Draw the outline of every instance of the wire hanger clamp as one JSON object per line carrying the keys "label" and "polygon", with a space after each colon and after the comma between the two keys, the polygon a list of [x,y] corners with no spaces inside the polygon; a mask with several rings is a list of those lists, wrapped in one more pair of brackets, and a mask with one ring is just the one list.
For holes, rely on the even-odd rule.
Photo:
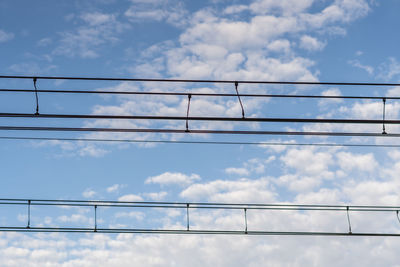
{"label": "wire hanger clamp", "polygon": [[346,207],[347,217],[349,229],[349,234],[352,234],[351,224],[350,220],[349,211],[349,206]]}
{"label": "wire hanger clamp", "polygon": [[386,98],[384,98],[382,99],[383,103],[383,118],[382,116],[383,127],[382,134],[387,134],[387,132],[385,130],[385,110],[386,102]]}
{"label": "wire hanger clamp", "polygon": [[188,94],[188,104],[187,108],[186,121],[186,128],[185,132],[190,132],[188,122],[189,118],[189,114],[191,99],[192,95],[190,94]]}
{"label": "wire hanger clamp", "polygon": [[241,107],[242,112],[242,116],[243,120],[245,118],[245,114],[242,102],[240,96],[239,92],[238,91],[238,84],[239,84],[236,80],[235,82],[235,88],[239,102]]}
{"label": "wire hanger clamp", "polygon": [[37,87],[36,82],[37,84],[37,79],[35,76],[33,79],[33,84],[35,89],[36,105],[36,110],[35,115],[39,115],[39,103],[38,96]]}

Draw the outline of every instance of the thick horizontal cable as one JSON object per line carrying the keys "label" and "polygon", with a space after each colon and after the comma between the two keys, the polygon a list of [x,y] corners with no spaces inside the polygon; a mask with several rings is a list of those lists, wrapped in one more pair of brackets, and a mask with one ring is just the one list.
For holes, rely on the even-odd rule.
{"label": "thick horizontal cable", "polygon": [[243,209],[244,207],[249,208],[279,208],[283,209],[287,208],[302,209],[313,209],[330,211],[331,210],[339,210],[346,211],[348,206],[350,211],[395,211],[400,209],[400,206],[363,205],[340,205],[318,204],[298,204],[272,203],[268,204],[256,203],[227,203],[205,202],[183,202],[149,201],[121,201],[99,200],[70,200],[60,199],[56,200],[44,199],[20,199],[4,198],[0,200],[0,205],[17,204],[28,205],[28,201],[32,205],[55,205],[64,206],[73,205],[98,206],[113,207],[114,205],[126,207],[131,207],[128,205],[136,205],[133,207],[163,207],[165,206],[177,208],[187,208],[188,203],[190,208],[195,209],[203,207],[212,209],[215,208],[238,208]]}
{"label": "thick horizontal cable", "polygon": [[311,146],[344,147],[369,147],[392,148],[396,148],[400,147],[400,145],[388,144],[352,144],[344,143],[346,144],[336,143],[295,143],[273,142],[244,142],[222,141],[194,141],[172,140],[148,140],[126,139],[111,139],[89,138],[71,138],[49,137],[33,137],[11,136],[0,136],[0,140],[21,140],[44,141],[67,141],[90,142],[110,142],[133,143],[152,143],[175,144],[190,144],[213,145],[246,145],[269,146]]}
{"label": "thick horizontal cable", "polygon": [[0,117],[25,118],[45,118],[68,119],[118,119],[141,120],[173,120],[206,121],[225,121],[248,122],[272,122],[295,123],[322,123],[345,124],[383,124],[381,123],[390,124],[400,124],[400,120],[386,120],[378,119],[380,120],[366,119],[318,119],[296,118],[272,118],[232,117],[193,117],[171,116],[158,116],[136,115],[98,115],[76,114],[48,114],[40,113],[42,114],[22,113],[0,113]]}
{"label": "thick horizontal cable", "polygon": [[[30,89],[0,89],[0,92],[6,92],[29,93],[35,92],[42,93],[83,94],[104,94],[127,95],[151,95],[174,96],[185,96],[189,95],[196,96],[219,97],[237,97],[238,94],[218,93],[197,93],[175,92],[160,92],[126,91],[104,91],[82,90],[48,90],[42,89],[37,91]],[[329,99],[361,99],[380,100],[384,99],[393,100],[399,100],[400,97],[388,96],[348,96],[326,95],[302,95],[280,94],[239,94],[240,97],[254,97],[277,98],[306,98]]]}
{"label": "thick horizontal cable", "polygon": [[136,78],[122,78],[100,77],[73,77],[51,76],[26,76],[4,75],[0,75],[0,79],[29,79],[56,80],[75,80],[98,81],[121,81],[144,82],[172,82],[195,83],[228,83],[232,84],[236,83],[247,84],[276,84],[299,85],[341,85],[346,86],[350,85],[357,86],[400,86],[400,83],[377,83],[355,82],[325,82],[285,81],[268,81],[234,80],[208,80],[186,79],[158,79]]}
{"label": "thick horizontal cable", "polygon": [[367,133],[363,132],[315,132],[293,131],[251,131],[229,130],[189,130],[191,131],[176,129],[154,129],[132,128],[131,129],[125,128],[86,128],[64,127],[47,127],[25,126],[0,126],[0,131],[47,131],[70,132],[101,132],[146,133],[161,133],[206,134],[220,134],[255,135],[281,135],[304,136],[347,136],[378,137],[400,137],[400,133],[388,133],[386,134],[370,132]]}
{"label": "thick horizontal cable", "polygon": [[175,229],[177,230],[157,229],[140,229],[128,228],[124,229],[102,228],[70,228],[66,227],[62,228],[50,227],[32,227],[28,228],[24,227],[0,227],[0,232],[51,232],[74,233],[130,233],[151,234],[155,234],[198,235],[247,235],[270,236],[341,236],[364,237],[399,237],[400,234],[396,233],[376,233],[362,232],[358,233],[338,232],[327,232],[283,231],[238,231],[216,230],[183,230]]}

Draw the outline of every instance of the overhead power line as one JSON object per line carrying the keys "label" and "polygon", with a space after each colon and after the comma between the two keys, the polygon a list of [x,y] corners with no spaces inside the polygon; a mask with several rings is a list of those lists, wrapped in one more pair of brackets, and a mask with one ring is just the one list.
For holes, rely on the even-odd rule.
{"label": "overhead power line", "polygon": [[242,84],[275,84],[298,85],[326,85],[349,86],[400,86],[400,83],[379,83],[357,82],[324,82],[290,81],[266,81],[244,80],[211,80],[189,79],[159,79],[137,78],[123,78],[101,77],[73,77],[51,76],[25,76],[5,75],[1,75],[0,79],[26,79],[55,80],[75,80],[98,81],[120,81],[143,82],[167,82],[190,83],[218,83],[233,84],[237,83]]}
{"label": "overhead power line", "polygon": [[[112,120],[117,119],[144,120],[186,120],[186,130],[174,129],[130,129],[122,128],[118,129],[110,128],[40,127],[30,126],[0,126],[0,130],[31,131],[64,131],[87,132],[91,131],[96,132],[140,132],[163,133],[185,133],[208,134],[244,134],[267,135],[297,135],[330,136],[375,136],[398,137],[400,134],[393,133],[387,134],[385,124],[400,124],[400,120],[385,120],[385,111],[386,97],[359,96],[337,96],[285,95],[240,94],[238,88],[240,83],[249,84],[253,83],[262,84],[332,85],[379,85],[386,86],[395,84],[367,83],[313,82],[258,81],[208,80],[154,79],[108,78],[84,77],[60,77],[38,76],[0,76],[0,78],[6,79],[32,79],[33,81],[35,90],[14,89],[0,89],[3,92],[34,92],[36,97],[36,113],[0,113],[0,117],[19,118],[42,118],[65,119],[108,119]],[[88,93],[127,94],[160,95],[187,95],[188,101],[186,116],[167,116],[145,115],[110,115],[88,114],[45,114],[39,112],[39,103],[38,92],[59,93]],[[276,97],[330,98],[367,99],[381,99],[383,102],[383,113],[382,120],[369,119],[301,118],[297,118],[245,117],[245,111],[240,96]],[[235,87],[236,94],[193,93],[155,92],[123,92],[105,91],[101,92],[97,91],[79,90],[38,90],[37,83],[38,79],[47,80],[75,80],[120,81],[151,82],[181,82],[192,83],[196,82],[205,83],[232,83]],[[330,132],[283,131],[276,131],[230,130],[198,130],[189,128],[189,121],[215,121],[238,122],[258,122],[281,123],[319,123],[354,124],[382,124],[382,133],[352,133]],[[236,96],[242,109],[242,117],[221,117],[199,116],[189,116],[190,108],[190,101],[193,95],[210,96]],[[400,99],[400,97],[390,97],[393,99]]]}
{"label": "overhead power line", "polygon": [[[359,232],[355,229],[351,227],[351,213],[356,212],[361,213],[380,212],[379,219],[386,214],[393,214],[393,218],[397,221],[398,212],[400,207],[394,206],[323,205],[280,204],[226,203],[207,203],[173,202],[143,202],[106,201],[96,200],[92,201],[78,200],[55,200],[33,199],[0,199],[0,206],[4,207],[13,208],[13,206],[25,206],[27,213],[27,222],[26,226],[6,225],[0,222],[0,231],[17,232],[54,232],[109,233],[135,233],[158,234],[182,234],[255,235],[302,235],[309,236],[313,235],[324,236],[400,236],[397,232],[388,233],[378,232]],[[267,229],[257,230],[252,230],[252,221],[248,219],[247,212],[252,212],[253,216],[262,211],[268,211],[268,210],[277,212],[298,211],[308,211],[311,217],[312,212],[322,211],[329,212],[345,212],[347,216],[348,231],[291,231],[287,230],[277,231],[271,231]],[[106,208],[109,213],[122,207],[126,209],[140,209],[148,211],[152,210],[160,212],[165,211],[165,209],[177,209],[186,211],[186,218],[183,218],[181,225],[187,225],[181,227],[177,226],[173,227],[151,228],[125,228],[119,227],[105,228],[101,226],[98,213],[99,210]],[[84,207],[93,209],[93,227],[73,226],[53,226],[49,227],[43,226],[43,222],[37,219],[32,220],[31,207],[36,206],[35,212],[38,212],[38,207]],[[218,225],[214,226],[215,229],[193,229],[195,224],[189,220],[190,214],[200,209],[207,212],[212,210],[231,211],[243,211],[244,218],[243,230],[231,229],[233,230],[220,230]],[[221,216],[221,213],[212,213],[208,216]],[[47,208],[47,217],[51,216]],[[136,221],[131,220],[133,224]],[[285,216],[289,216],[286,212]],[[43,214],[39,217],[42,218]]]}
{"label": "overhead power line", "polygon": [[246,145],[269,146],[306,146],[347,147],[367,147],[396,148],[400,147],[400,145],[390,144],[359,144],[337,143],[298,143],[276,142],[244,142],[222,141],[195,141],[173,140],[155,140],[123,139],[112,139],[90,138],[71,138],[49,137],[32,137],[10,136],[0,136],[0,140],[21,140],[44,141],[65,141],[88,142],[99,142],[134,143],[152,143],[175,144],[190,144],[213,145]]}
{"label": "overhead power line", "polygon": [[191,116],[187,117],[179,116],[159,116],[137,115],[110,115],[76,114],[48,114],[40,113],[42,114],[22,113],[0,113],[0,117],[25,118],[40,118],[73,119],[118,119],[141,120],[178,120],[201,121],[213,121],[246,122],[273,122],[296,123],[322,123],[355,124],[400,124],[400,120],[387,120],[379,119],[381,120],[365,119],[319,119],[297,118],[273,118],[237,117],[206,117],[202,116],[196,117]]}
{"label": "overhead power line", "polygon": [[0,131],[47,131],[70,132],[102,132],[137,133],[182,133],[191,134],[220,134],[255,135],[281,135],[304,136],[353,136],[374,137],[400,137],[400,133],[388,133],[386,134],[370,132],[320,132],[298,131],[260,131],[222,130],[192,130],[170,129],[154,129],[132,128],[89,128],[81,127],[83,128],[71,127],[47,127],[25,126],[0,126]]}
{"label": "overhead power line", "polygon": [[92,90],[56,90],[42,89],[38,90],[26,89],[6,89],[2,88],[0,92],[25,93],[48,93],[71,94],[100,94],[123,95],[148,95],[155,96],[153,95],[168,96],[187,96],[189,95],[193,96],[210,97],[237,97],[238,95],[241,97],[254,97],[277,98],[301,98],[334,99],[359,99],[380,100],[384,99],[391,100],[399,100],[400,97],[390,96],[353,96],[331,95],[309,95],[287,94],[246,94],[238,93],[240,94],[220,93],[200,93],[192,92],[194,93],[182,92],[158,92],[150,91],[152,92],[138,91],[114,91]]}

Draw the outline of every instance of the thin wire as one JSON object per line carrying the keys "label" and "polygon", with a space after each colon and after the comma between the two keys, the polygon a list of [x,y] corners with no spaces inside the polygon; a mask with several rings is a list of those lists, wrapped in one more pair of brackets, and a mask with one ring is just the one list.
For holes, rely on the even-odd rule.
{"label": "thin wire", "polygon": [[[108,207],[114,204],[125,205],[135,204],[136,205],[150,205],[142,207],[163,207],[159,205],[175,205],[174,208],[186,208],[189,203],[191,208],[199,208],[203,206],[210,209],[220,207],[226,208],[237,207],[240,209],[247,208],[273,207],[282,208],[288,207],[293,208],[321,208],[328,211],[335,210],[331,208],[336,208],[346,212],[347,208],[352,211],[395,211],[400,209],[400,206],[388,206],[366,205],[338,205],[316,204],[293,204],[277,203],[273,204],[253,203],[233,203],[199,202],[177,202],[143,201],[121,201],[99,200],[84,200],[62,199],[26,199],[2,198],[0,201],[0,205],[18,204],[25,205],[31,200],[31,205],[57,205],[61,206],[68,205],[83,204],[87,206],[92,206],[96,205],[99,206],[103,205]],[[139,207],[137,206],[129,206],[132,207]]]}
{"label": "thin wire", "polygon": [[[269,236],[340,236],[363,237],[400,237],[400,234],[394,233],[371,233],[367,232],[359,233],[337,232],[303,232],[271,231],[249,231],[246,233],[242,231],[205,230],[182,230],[150,229],[120,229],[98,228],[96,233],[107,233],[111,234],[122,233],[154,234],[165,234],[184,235],[188,234],[193,235],[246,235]],[[0,227],[0,232],[37,232],[46,233],[51,232],[74,233],[94,233],[93,228],[70,228],[66,227],[62,228],[42,227],[32,227],[28,229],[20,227]]]}
{"label": "thin wire", "polygon": [[370,132],[367,133],[363,132],[316,132],[294,131],[253,131],[231,130],[192,130],[188,133],[186,130],[176,129],[162,129],[124,128],[93,128],[61,127],[47,127],[25,126],[0,126],[0,131],[47,131],[70,132],[108,132],[131,133],[175,133],[198,134],[212,134],[257,135],[277,135],[300,136],[340,136],[353,137],[357,136],[364,137],[400,137],[400,133],[395,133],[385,134]]}
{"label": "thin wire", "polygon": [[[187,116],[160,116],[138,115],[115,115],[71,114],[42,114],[20,113],[0,113],[0,117],[25,118],[41,118],[64,119],[117,119],[140,120],[183,120],[187,121],[191,120],[196,121],[213,121],[246,122],[271,122],[294,123],[323,123],[346,124],[382,124],[383,120],[365,119],[326,119],[304,118],[283,118],[279,117],[275,118],[267,117],[254,118],[256,117],[248,118],[226,117],[209,117],[203,116],[189,117],[190,99],[189,97],[187,113]],[[400,124],[400,120],[385,120],[384,123],[389,124]]]}
{"label": "thin wire", "polygon": [[235,82],[246,84],[276,84],[299,85],[321,85],[354,86],[400,86],[400,83],[378,83],[356,82],[316,82],[284,81],[265,81],[243,80],[207,80],[185,79],[159,79],[137,78],[122,78],[100,77],[72,77],[50,76],[27,76],[5,75],[1,75],[0,79],[32,79],[36,77],[37,79],[50,80],[75,80],[98,81],[121,81],[144,82],[167,82],[200,83],[227,83],[231,84]]}
{"label": "thin wire", "polygon": [[[213,93],[197,93],[175,92],[150,92],[128,91],[100,91],[78,90],[45,90],[41,89],[36,92],[45,93],[55,93],[88,94],[105,94],[128,95],[151,95],[174,96],[186,96],[190,94],[193,96],[230,97],[238,96],[235,94]],[[308,98],[331,99],[358,99],[381,100],[385,98],[392,100],[400,100],[400,97],[388,96],[346,96],[324,95],[302,95],[280,94],[239,94],[240,97],[255,97],[278,98]],[[0,89],[0,92],[23,92],[21,93],[35,92],[35,90],[25,89]]]}
{"label": "thin wire", "polygon": [[71,138],[49,137],[28,137],[6,136],[0,136],[0,140],[16,140],[51,141],[68,141],[91,142],[111,142],[134,143],[153,143],[176,144],[181,144],[222,145],[246,145],[269,146],[307,146],[348,147],[368,147],[391,148],[399,148],[400,145],[386,144],[351,144],[329,143],[295,143],[273,142],[241,142],[219,141],[192,141],[170,140],[146,140],[124,139],[109,139],[87,138]]}

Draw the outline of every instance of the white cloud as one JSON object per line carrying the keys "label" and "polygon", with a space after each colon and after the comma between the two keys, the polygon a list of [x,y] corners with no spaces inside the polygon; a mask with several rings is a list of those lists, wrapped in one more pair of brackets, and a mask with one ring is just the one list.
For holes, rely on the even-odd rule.
{"label": "white cloud", "polygon": [[145,216],[146,215],[142,212],[133,211],[129,212],[117,212],[115,215],[116,218],[133,218],[137,220],[143,220]]}
{"label": "white cloud", "polygon": [[326,43],[322,42],[315,38],[307,35],[303,35],[300,40],[300,48],[311,51],[316,51],[321,50],[325,47]]}
{"label": "white cloud", "polygon": [[44,38],[40,39],[37,43],[37,46],[44,47],[45,47],[53,43],[53,40],[51,38],[47,37],[48,38]]}
{"label": "white cloud", "polygon": [[196,183],[183,190],[180,194],[181,197],[190,200],[205,200],[217,202],[229,202],[233,203],[240,202],[263,202],[265,203],[274,201],[275,195],[267,178],[263,178],[256,180],[245,179],[233,180],[215,180],[204,184]]}
{"label": "white cloud", "polygon": [[143,201],[143,198],[141,196],[133,194],[126,194],[128,195],[124,195],[118,198],[118,201],[132,202]]}
{"label": "white cloud", "polygon": [[305,0],[299,1],[283,0],[279,1],[269,0],[255,0],[250,6],[251,12],[258,14],[269,14],[274,12],[274,11],[284,15],[290,15],[303,12],[313,4],[313,0]]}
{"label": "white cloud", "polygon": [[149,199],[153,200],[154,201],[159,201],[165,199],[165,198],[168,194],[167,192],[163,191],[162,192],[158,192],[146,193],[142,194]]}
{"label": "white cloud", "polygon": [[[335,104],[342,103],[343,101],[342,99],[328,98],[327,99],[323,99],[318,102],[318,104],[321,108],[325,109],[329,109],[331,108],[330,104]],[[342,96],[342,95],[341,91],[337,88],[332,88],[325,90],[320,94],[323,96]]]}
{"label": "white cloud", "polygon": [[82,194],[83,197],[88,198],[93,198],[97,193],[93,190],[89,188],[85,190]]}
{"label": "white cloud", "polygon": [[373,172],[377,170],[378,164],[374,157],[375,156],[371,153],[363,154],[356,154],[348,152],[340,152],[336,154],[336,155],[338,159],[338,162],[341,168],[345,171],[349,171],[354,170],[364,172]]}
{"label": "white cloud", "polygon": [[277,158],[274,156],[270,156],[267,160],[263,160],[256,158],[251,159],[247,161],[243,164],[243,167],[239,168],[234,167],[226,168],[225,171],[228,174],[235,174],[244,176],[248,176],[251,174],[261,174],[265,172],[265,169],[266,165],[275,160]]}
{"label": "white cloud", "polygon": [[329,167],[333,162],[332,158],[332,154],[328,152],[324,152],[316,151],[312,148],[304,148],[302,149],[291,149],[287,151],[285,155],[281,156],[281,160],[287,167],[292,168],[301,174],[312,176],[317,176],[323,178],[332,178],[333,174],[329,169]]}
{"label": "white cloud", "polygon": [[241,168],[229,167],[231,168],[226,168],[225,171],[227,174],[235,174],[243,176],[248,176],[250,174],[248,170],[245,168]]}
{"label": "white cloud", "polygon": [[105,14],[97,12],[93,13],[86,13],[82,15],[81,16],[82,21],[83,20],[91,26],[96,26],[109,23],[115,22],[116,17],[112,14]]}
{"label": "white cloud", "polygon": [[175,184],[179,185],[184,186],[188,185],[198,180],[201,180],[200,176],[196,174],[187,175],[182,173],[174,172],[166,172],[162,174],[160,174],[160,175],[147,178],[145,182],[147,184],[151,184],[151,183],[163,185],[171,185]]}
{"label": "white cloud", "polygon": [[108,151],[104,149],[97,147],[91,144],[89,144],[79,149],[79,155],[82,156],[101,157],[108,153]]}
{"label": "white cloud", "polygon": [[64,223],[85,223],[92,222],[93,220],[93,218],[90,218],[84,215],[80,214],[73,214],[69,216],[65,215],[63,215],[58,217],[57,220]]}
{"label": "white cloud", "polygon": [[359,60],[352,60],[348,61],[349,64],[355,67],[365,70],[368,74],[372,75],[374,72],[374,68],[372,66],[361,64]]}
{"label": "white cloud", "polygon": [[244,11],[249,10],[249,6],[245,5],[233,5],[226,7],[223,12],[225,14],[231,14],[240,13]]}
{"label": "white cloud", "polygon": [[101,46],[114,44],[119,41],[118,35],[131,27],[127,24],[125,24],[118,21],[117,15],[113,14],[108,14],[96,12],[91,13],[85,13],[79,18],[85,23],[73,31],[59,33],[61,36],[60,43],[57,48],[53,52],[54,55],[63,55],[71,57],[78,56],[85,58],[94,58],[99,57],[98,50]]}
{"label": "white cloud", "polygon": [[182,26],[186,24],[186,20],[187,12],[182,2],[173,0],[165,0],[161,1],[132,1],[134,4],[125,12],[125,16],[133,22],[155,21],[159,22],[164,21],[175,26]]}
{"label": "white cloud", "polygon": [[395,57],[390,57],[386,62],[382,63],[379,67],[379,72],[378,77],[381,78],[388,80],[395,78],[393,77],[398,77],[400,73],[400,64]]}
{"label": "white cloud", "polygon": [[110,193],[118,193],[119,191],[120,190],[125,187],[127,186],[123,184],[115,184],[111,186],[106,189],[107,192]]}
{"label": "white cloud", "polygon": [[0,29],[0,43],[9,41],[13,39],[14,38],[14,34],[12,33],[8,33],[3,30]]}

